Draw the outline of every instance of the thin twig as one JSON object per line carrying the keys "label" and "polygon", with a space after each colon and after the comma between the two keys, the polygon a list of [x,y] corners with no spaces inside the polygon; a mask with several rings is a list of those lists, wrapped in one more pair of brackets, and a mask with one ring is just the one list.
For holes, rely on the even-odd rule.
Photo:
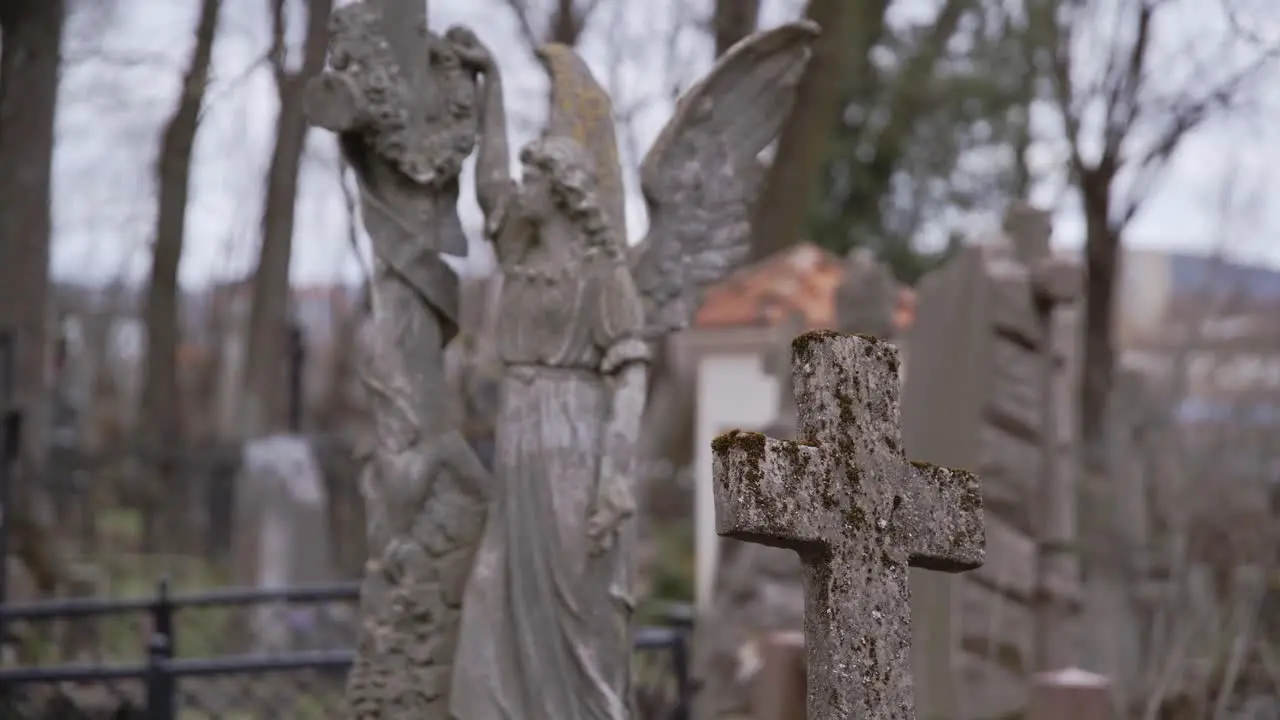
{"label": "thin twig", "polygon": [[271,53],[268,51],[246,66],[239,72],[226,81],[210,87],[217,87],[217,92],[209,92],[199,114],[199,120],[203,120],[206,115],[219,101],[240,88],[263,65],[271,61]]}
{"label": "thin twig", "polygon": [[531,49],[537,48],[541,44],[536,33],[531,24],[528,11],[527,0],[506,0],[506,4],[510,10],[514,13],[520,33],[527,46]]}

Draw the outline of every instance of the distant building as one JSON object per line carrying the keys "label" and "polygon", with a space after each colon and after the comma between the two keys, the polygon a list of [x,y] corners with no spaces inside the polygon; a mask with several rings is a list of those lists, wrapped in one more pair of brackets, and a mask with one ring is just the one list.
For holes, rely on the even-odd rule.
{"label": "distant building", "polygon": [[1143,250],[1125,254],[1118,307],[1117,332],[1123,362],[1164,380],[1181,399],[1175,411],[1179,422],[1204,427],[1251,429],[1273,429],[1280,425],[1280,270],[1231,262],[1217,257]]}
{"label": "distant building", "polygon": [[1193,315],[1204,317],[1227,314],[1248,314],[1280,310],[1280,270],[1243,264],[1212,256],[1137,249],[1126,252],[1122,262],[1118,293],[1117,333],[1122,347],[1138,346],[1166,335],[1171,321]]}

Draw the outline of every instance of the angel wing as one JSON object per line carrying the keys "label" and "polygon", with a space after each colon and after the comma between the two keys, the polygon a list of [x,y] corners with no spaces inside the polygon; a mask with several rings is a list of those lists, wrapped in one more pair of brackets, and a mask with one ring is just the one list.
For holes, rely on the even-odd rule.
{"label": "angel wing", "polygon": [[617,145],[611,99],[595,78],[584,60],[569,45],[550,43],[537,48],[536,55],[547,71],[550,81],[550,117],[546,131],[548,135],[569,137],[578,142],[592,158],[596,167],[598,190],[605,213],[621,242],[626,242],[625,197]]}
{"label": "angel wing", "polygon": [[749,244],[751,214],[764,172],[757,157],[777,136],[794,103],[796,88],[820,29],[812,22],[797,22],[753,35],[731,48],[705,78],[683,95],[674,114],[646,156],[641,167],[641,186],[649,208],[650,227],[645,240],[633,249],[630,260],[633,277],[646,305],[646,334],[653,338],[688,326],[700,303],[703,289],[722,278],[745,257]]}

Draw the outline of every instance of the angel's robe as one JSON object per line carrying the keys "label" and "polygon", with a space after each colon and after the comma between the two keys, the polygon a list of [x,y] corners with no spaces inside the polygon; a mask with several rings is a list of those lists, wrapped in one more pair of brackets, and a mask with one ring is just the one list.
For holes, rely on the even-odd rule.
{"label": "angel's robe", "polygon": [[454,674],[451,708],[457,720],[622,720],[628,717],[632,550],[625,541],[634,535],[625,529],[610,550],[594,556],[589,551],[587,523],[594,504],[610,408],[612,372],[625,363],[644,359],[644,344],[637,342],[643,319],[629,270],[621,261],[589,256],[581,263],[536,275],[512,270],[504,273],[498,330],[499,351],[505,364],[495,442],[494,474],[498,491],[464,600],[462,627]]}

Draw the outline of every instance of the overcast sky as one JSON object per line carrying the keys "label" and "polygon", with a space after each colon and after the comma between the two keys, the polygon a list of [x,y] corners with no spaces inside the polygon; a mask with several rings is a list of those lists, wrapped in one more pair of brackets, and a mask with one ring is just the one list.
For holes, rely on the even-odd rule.
{"label": "overcast sky", "polygon": [[[94,282],[145,277],[155,210],[153,167],[162,126],[171,112],[191,43],[199,3],[195,0],[81,0],[91,5],[71,17],[59,103],[54,175],[54,276]],[[255,64],[269,41],[266,0],[225,0],[214,55],[214,79],[197,142],[181,280],[190,286],[244,275],[255,261],[264,171],[271,151],[276,98],[268,69]],[[1264,117],[1280,117],[1280,79],[1261,98],[1255,111],[1215,121],[1189,139],[1129,235],[1132,246],[1211,251],[1228,237],[1227,252],[1237,257],[1280,267],[1280,203],[1265,202],[1275,194],[1280,138]],[[616,111],[634,116],[620,134],[623,153],[635,165],[635,147],[646,149],[671,112],[671,85],[685,86],[711,66],[711,47],[690,21],[708,15],[711,0],[654,0],[643,3],[604,3],[581,43],[584,55],[602,81],[614,91]],[[332,136],[313,130],[302,170],[292,274],[296,282],[310,283],[358,277],[359,270],[347,240],[345,203]],[[505,72],[514,144],[533,138],[545,114],[546,80],[529,55],[504,0],[433,0],[429,17],[435,29],[462,22],[471,26],[494,51]],[[1044,176],[1032,199],[1057,210],[1054,238],[1063,247],[1079,246],[1083,229],[1071,195],[1062,191],[1062,147],[1051,110],[1041,107],[1035,114],[1038,136],[1034,168]],[[1217,0],[1179,0],[1182,7],[1162,34],[1172,59],[1183,58],[1188,37],[1206,47],[1221,38],[1227,27]],[[771,26],[798,16],[801,0],[766,0],[761,24]],[[466,178],[462,217],[469,231],[481,225],[478,209]],[[633,241],[645,228],[643,204],[633,193],[627,211]],[[975,231],[994,224],[994,217],[953,218],[959,226]],[[1253,21],[1272,14],[1248,5],[1262,0],[1235,0],[1246,5],[1240,16]],[[916,0],[903,15],[930,13],[931,0]],[[488,262],[486,248],[474,241],[472,264]],[[1161,65],[1160,75],[1176,85],[1178,65]],[[1275,26],[1257,25],[1257,31],[1275,36]],[[672,27],[684,28],[671,46]],[[1224,223],[1224,196],[1232,199]]]}

